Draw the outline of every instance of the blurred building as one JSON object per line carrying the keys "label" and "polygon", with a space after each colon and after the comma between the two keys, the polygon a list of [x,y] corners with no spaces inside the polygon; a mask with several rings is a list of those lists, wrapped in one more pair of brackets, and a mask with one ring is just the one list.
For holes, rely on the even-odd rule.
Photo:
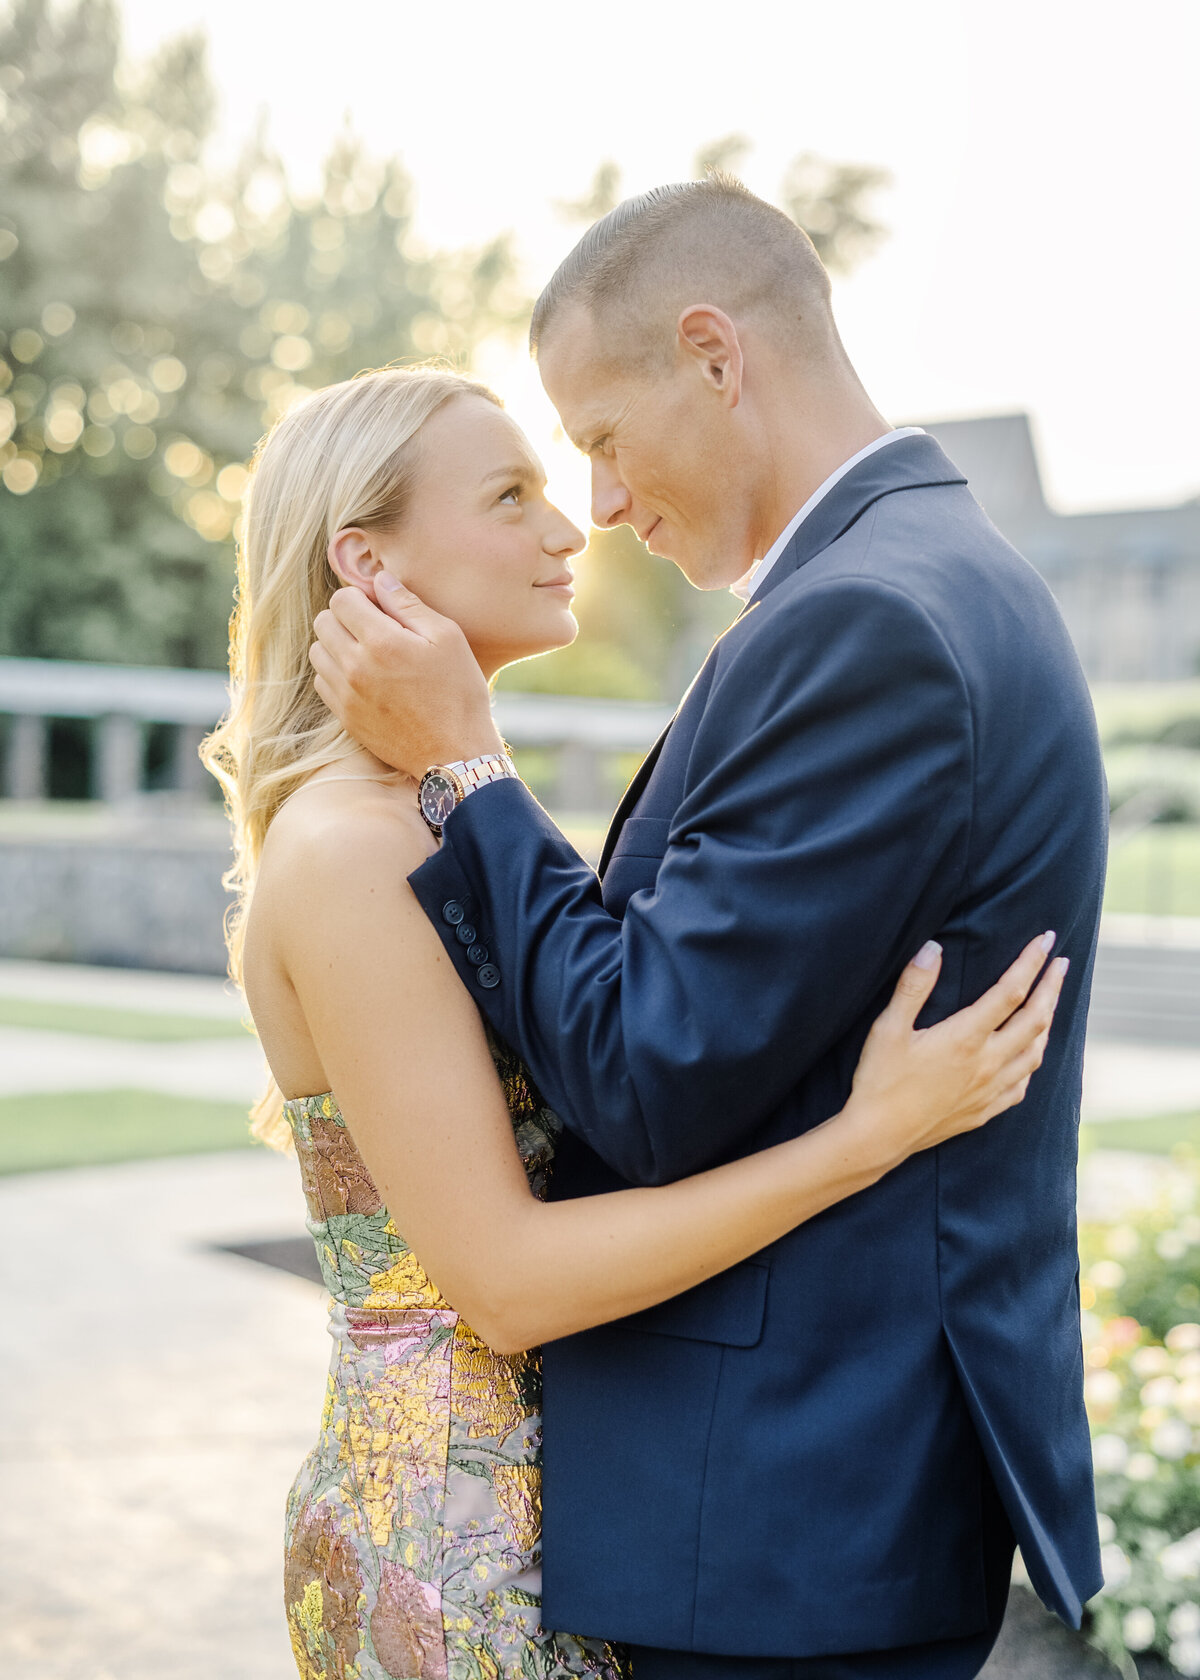
{"label": "blurred building", "polygon": [[1111,681],[1175,680],[1200,675],[1200,498],[1172,507],[1061,515],[1047,504],[1028,414],[1017,414],[921,423],[966,475],[972,489],[997,527],[1041,572],[1056,595],[1089,679]]}

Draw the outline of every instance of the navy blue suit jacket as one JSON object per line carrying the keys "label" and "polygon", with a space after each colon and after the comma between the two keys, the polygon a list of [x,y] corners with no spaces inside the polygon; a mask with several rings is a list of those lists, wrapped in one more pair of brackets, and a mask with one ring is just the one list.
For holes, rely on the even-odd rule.
{"label": "navy blue suit jacket", "polygon": [[[982,1129],[925,1153],[708,1284],[633,1318],[550,1344],[545,1351],[545,1623],[666,1648],[767,1657],[867,1650],[967,1635],[986,1625],[979,1500],[990,1470],[1042,1599],[1071,1623],[1101,1584],[1078,1322],[1074,1173],[1085,1019],[1104,875],[1107,805],[1091,700],[1054,600],[1037,574],[996,532],[939,446],[925,436],[896,441],[852,469],[802,525],[750,607],[721,638],[622,804],[597,879],[518,781],[484,787],[451,815],[441,851],[410,878],[468,988],[567,1123],[553,1185],[558,1198],[674,1179],[804,1131],[841,1108],[864,1037],[906,960],[932,935],[946,950],[929,1020],[978,998],[1037,931],[1053,927],[1072,964],[1048,1054],[1023,1104]],[[472,967],[450,923],[459,904],[490,952],[490,969]]]}

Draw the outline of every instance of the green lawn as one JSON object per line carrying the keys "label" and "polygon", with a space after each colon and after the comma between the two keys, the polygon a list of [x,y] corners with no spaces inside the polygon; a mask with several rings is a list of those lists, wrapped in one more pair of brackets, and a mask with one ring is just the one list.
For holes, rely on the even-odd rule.
{"label": "green lawn", "polygon": [[1110,858],[1105,901],[1106,911],[1157,915],[1200,916],[1200,824],[1171,823],[1152,826],[1113,847]]}
{"label": "green lawn", "polygon": [[248,1029],[238,1020],[227,1017],[201,1017],[48,1002],[0,995],[0,1026],[41,1029],[146,1042],[160,1042],[245,1037]]}
{"label": "green lawn", "polygon": [[[250,1134],[246,1107],[240,1104],[129,1091],[34,1094],[0,1098],[0,1174],[69,1166],[90,1165],[258,1146]],[[1200,1153],[1200,1114],[1089,1124],[1081,1129],[1082,1148],[1126,1149],[1165,1154],[1182,1146]]]}
{"label": "green lawn", "polygon": [[1081,1145],[1084,1150],[1095,1148],[1133,1150],[1145,1153],[1167,1154],[1179,1148],[1200,1154],[1200,1112],[1136,1120],[1100,1122],[1081,1127]]}
{"label": "green lawn", "polygon": [[0,1098],[0,1173],[114,1162],[257,1146],[250,1135],[247,1111],[243,1104],[163,1095],[136,1090],[102,1092],[30,1094]]}
{"label": "green lawn", "polygon": [[1107,741],[1116,736],[1133,732],[1144,739],[1153,737],[1160,730],[1179,717],[1200,715],[1200,680],[1157,683],[1097,683],[1092,685],[1092,696],[1102,737]]}

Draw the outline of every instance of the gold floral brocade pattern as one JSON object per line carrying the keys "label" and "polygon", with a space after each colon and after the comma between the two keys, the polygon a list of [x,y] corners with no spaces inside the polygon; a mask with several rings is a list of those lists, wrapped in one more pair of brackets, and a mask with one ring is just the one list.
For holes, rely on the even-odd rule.
{"label": "gold floral brocade pattern", "polygon": [[[301,1680],[564,1680],[570,1675],[627,1680],[628,1668],[619,1651],[601,1641],[545,1631],[539,1623],[541,1473],[540,1360],[535,1350],[510,1357],[494,1353],[446,1303],[398,1231],[350,1137],[333,1095],[289,1101],[285,1109],[295,1136],[309,1223],[331,1299],[329,1327],[334,1346],[320,1435],[288,1496],[285,1601],[292,1646]],[[532,1189],[543,1196],[559,1127],[515,1057],[495,1040],[491,1045]]]}

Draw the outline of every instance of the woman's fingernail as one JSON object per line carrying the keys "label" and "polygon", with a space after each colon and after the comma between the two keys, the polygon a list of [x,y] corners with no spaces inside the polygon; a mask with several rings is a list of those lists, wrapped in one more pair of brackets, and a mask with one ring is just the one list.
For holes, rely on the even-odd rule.
{"label": "woman's fingernail", "polygon": [[922,947],[913,960],[915,966],[927,970],[935,967],[938,959],[942,953],[942,946],[935,941],[931,940]]}
{"label": "woman's fingernail", "polygon": [[1056,959],[1053,966],[1065,977],[1070,965],[1070,959],[1065,957]]}
{"label": "woman's fingernail", "polygon": [[1043,952],[1047,954],[1053,949],[1058,935],[1053,931],[1047,931],[1042,937],[1040,943],[1040,947]]}
{"label": "woman's fingernail", "polygon": [[381,589],[386,592],[393,592],[403,588],[402,583],[385,569],[381,569],[375,576],[375,584],[377,589]]}

